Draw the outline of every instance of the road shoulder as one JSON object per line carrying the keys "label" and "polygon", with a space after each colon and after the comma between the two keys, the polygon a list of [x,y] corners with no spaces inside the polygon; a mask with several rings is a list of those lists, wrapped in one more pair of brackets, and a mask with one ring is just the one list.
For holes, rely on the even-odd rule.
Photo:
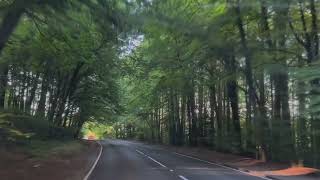
{"label": "road shoulder", "polygon": [[254,176],[264,177],[268,179],[285,180],[312,180],[319,179],[320,171],[316,169],[303,167],[291,167],[290,164],[270,162],[264,162],[256,160],[252,158],[245,157],[232,154],[222,153],[202,148],[180,147],[164,145],[156,145],[140,142],[133,142],[136,143],[140,143],[143,145],[153,146],[159,148],[170,151],[189,156],[193,157],[210,162],[236,170],[245,172]]}
{"label": "road shoulder", "polygon": [[96,142],[82,141],[77,141],[73,142],[68,142],[54,149],[48,150],[48,155],[33,155],[24,151],[19,150],[15,150],[1,149],[0,162],[0,175],[1,179],[6,180],[19,180],[24,179],[41,180],[45,179],[48,180],[65,179],[72,180],[76,180],[83,179],[92,166],[99,152],[99,146]]}

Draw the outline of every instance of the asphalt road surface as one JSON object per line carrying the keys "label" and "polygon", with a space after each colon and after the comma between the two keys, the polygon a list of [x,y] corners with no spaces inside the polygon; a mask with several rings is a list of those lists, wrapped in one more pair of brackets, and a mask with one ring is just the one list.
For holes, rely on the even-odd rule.
{"label": "asphalt road surface", "polygon": [[252,176],[204,161],[172,152],[156,147],[128,141],[114,140],[101,141],[104,149],[101,157],[96,167],[88,180],[264,180],[261,178]]}

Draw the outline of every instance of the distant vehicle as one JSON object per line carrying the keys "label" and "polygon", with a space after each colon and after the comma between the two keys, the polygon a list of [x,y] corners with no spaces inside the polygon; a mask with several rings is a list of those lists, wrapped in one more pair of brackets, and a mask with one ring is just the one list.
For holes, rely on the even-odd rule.
{"label": "distant vehicle", "polygon": [[96,140],[96,137],[93,135],[91,135],[86,138],[89,140]]}

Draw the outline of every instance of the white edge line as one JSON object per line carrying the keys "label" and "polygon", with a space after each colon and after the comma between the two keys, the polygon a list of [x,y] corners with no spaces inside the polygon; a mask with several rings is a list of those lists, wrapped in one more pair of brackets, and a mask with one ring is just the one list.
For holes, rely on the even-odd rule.
{"label": "white edge line", "polygon": [[183,180],[188,180],[188,179],[181,175],[177,176]]}
{"label": "white edge line", "polygon": [[168,168],[166,166],[156,160],[149,156],[147,156],[148,158],[161,166],[165,168]]}
{"label": "white edge line", "polygon": [[239,172],[247,175],[256,177],[267,180],[272,180],[269,178],[259,176],[255,176],[247,172],[235,169],[219,164],[204,160],[190,156],[182,154],[175,152],[173,153],[177,155],[178,155],[192,159],[207,163],[209,164],[218,166],[224,168]]}
{"label": "white edge line", "polygon": [[83,180],[88,180],[88,179],[92,173],[95,168],[97,164],[100,159],[101,155],[102,155],[103,147],[99,141],[96,142],[100,145],[100,149],[99,154],[93,165],[90,170],[84,178]]}

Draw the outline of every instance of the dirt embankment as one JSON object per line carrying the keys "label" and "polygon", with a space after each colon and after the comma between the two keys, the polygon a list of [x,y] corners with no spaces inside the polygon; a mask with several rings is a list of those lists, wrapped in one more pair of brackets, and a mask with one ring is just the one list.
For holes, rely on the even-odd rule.
{"label": "dirt embankment", "polygon": [[37,156],[31,155],[27,153],[22,152],[18,149],[0,149],[0,179],[3,180],[79,180],[83,179],[86,174],[95,160],[98,154],[100,146],[95,142],[85,141],[80,142],[73,143],[63,146],[65,147],[58,147],[53,150],[51,150],[45,155]]}

